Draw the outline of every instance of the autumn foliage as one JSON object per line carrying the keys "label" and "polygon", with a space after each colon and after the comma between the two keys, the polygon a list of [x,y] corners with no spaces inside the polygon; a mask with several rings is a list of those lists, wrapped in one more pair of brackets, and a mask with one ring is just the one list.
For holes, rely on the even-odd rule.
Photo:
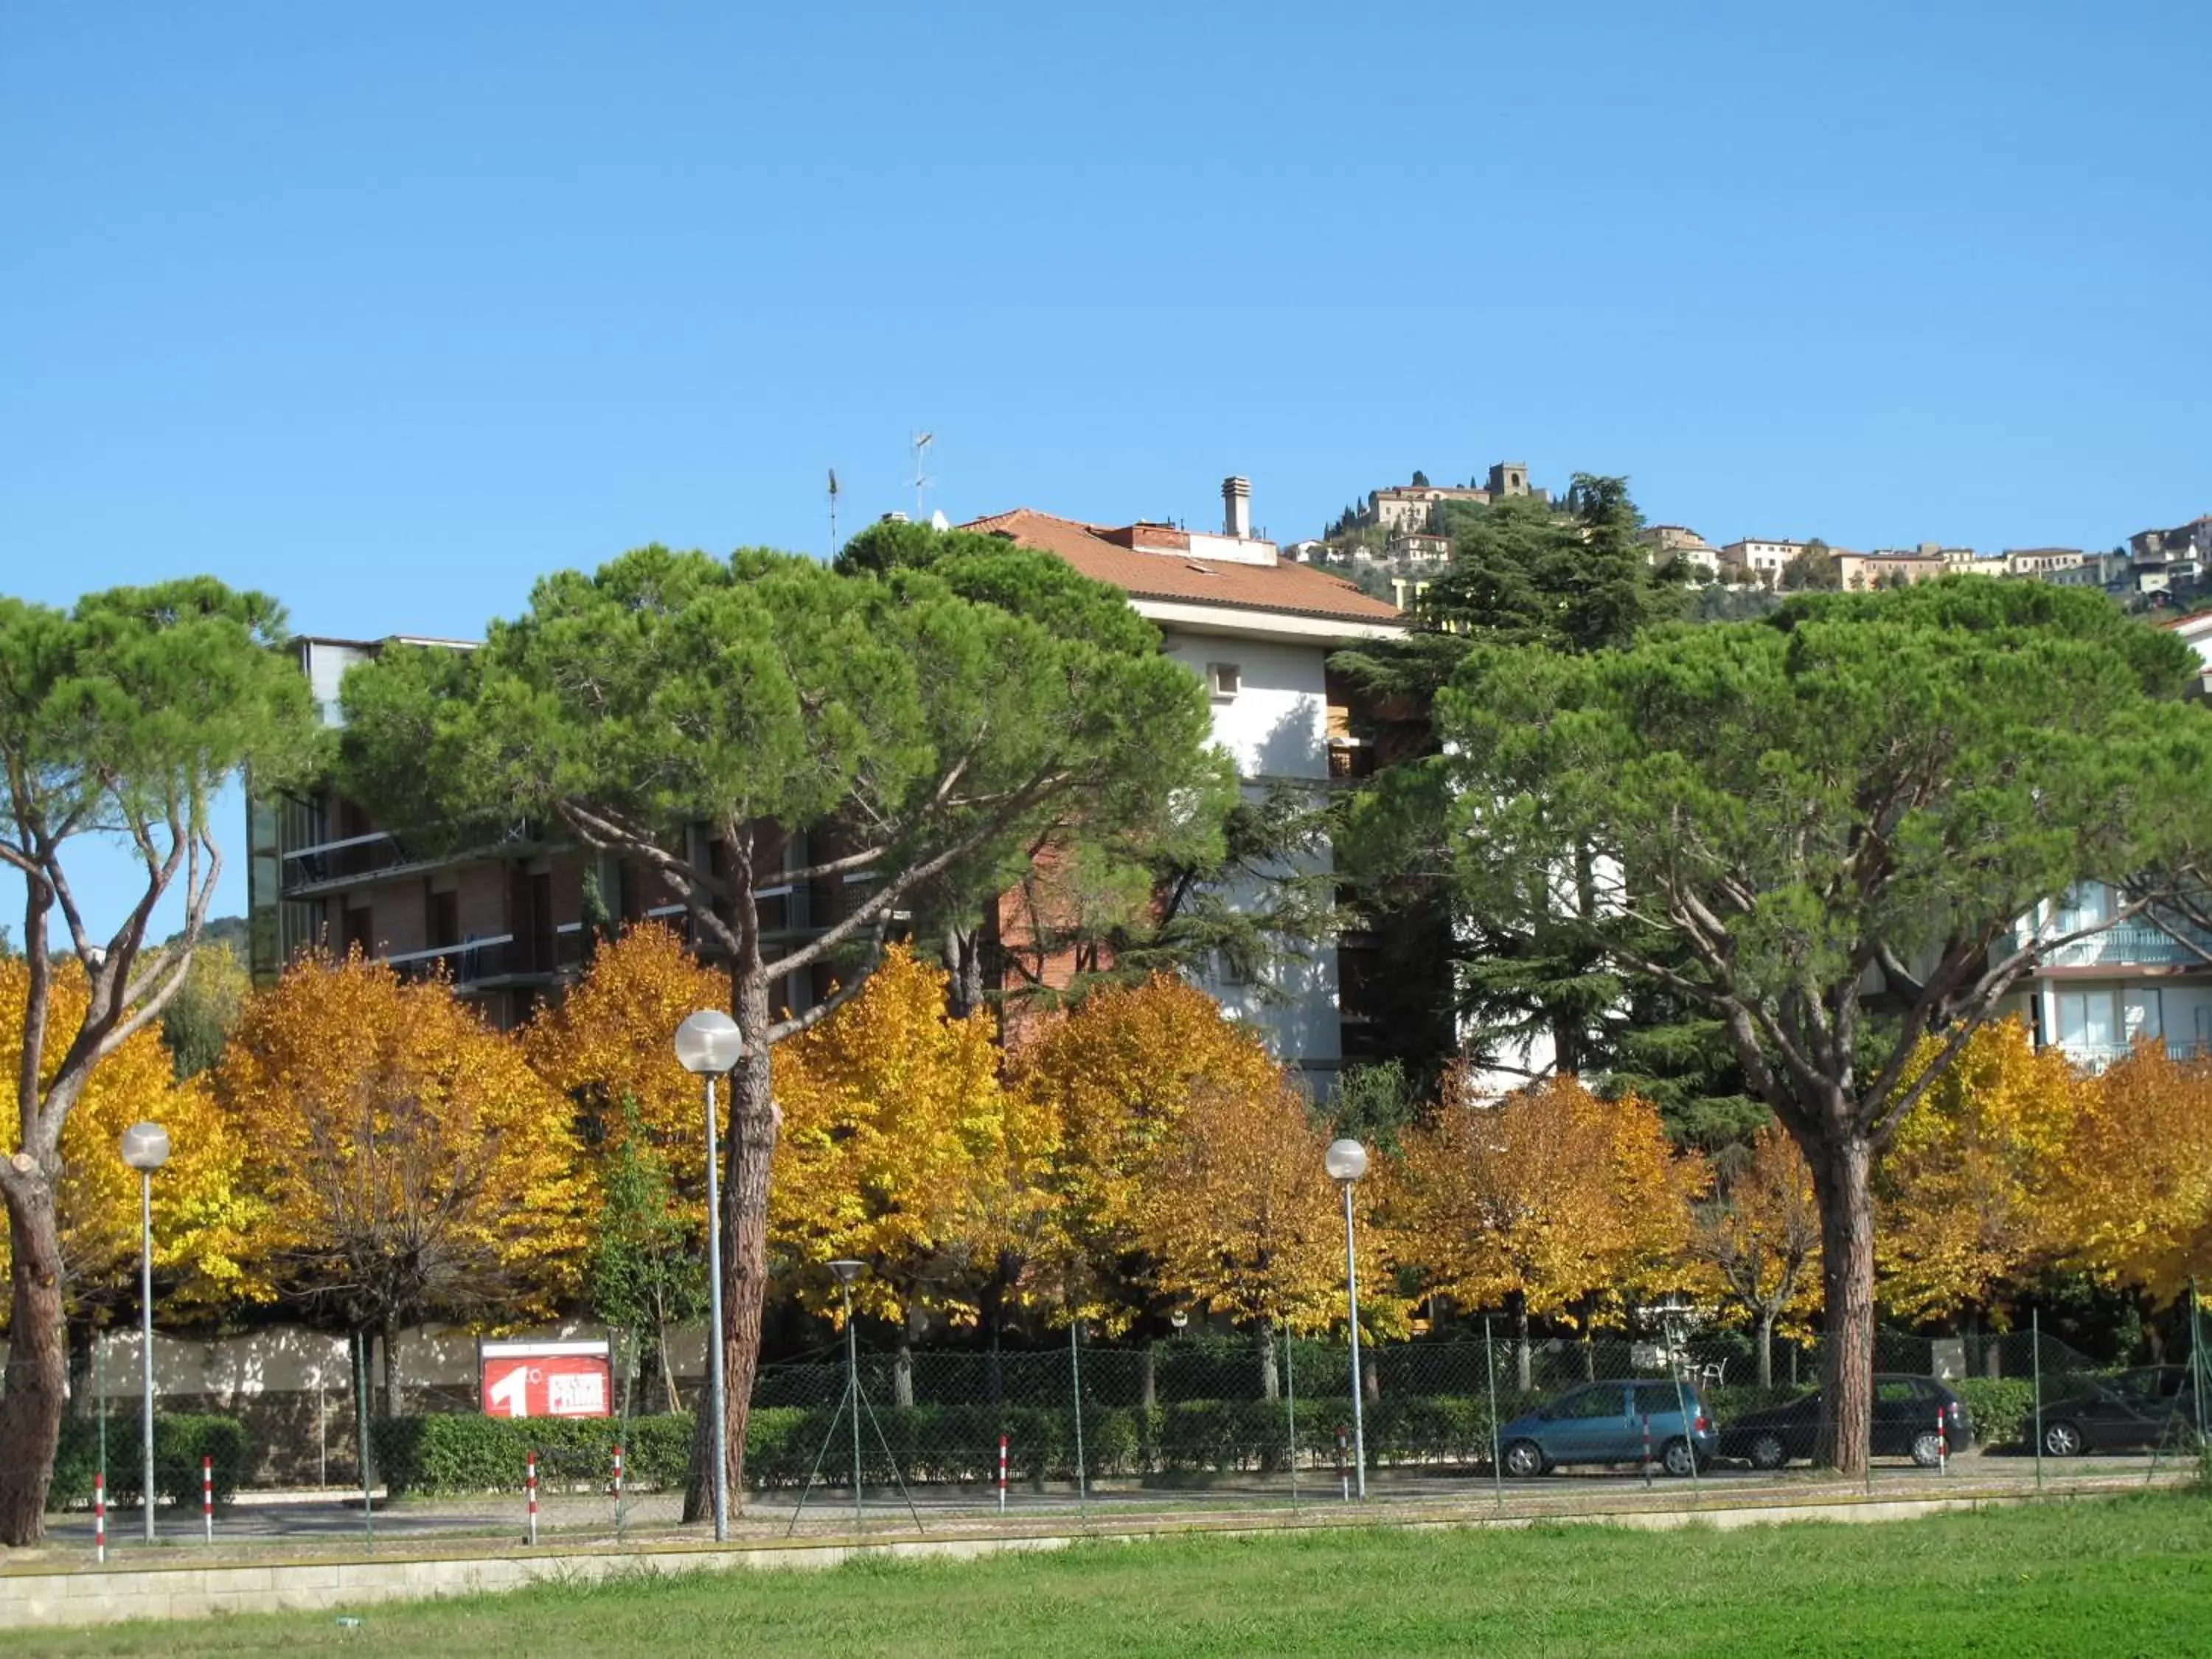
{"label": "autumn foliage", "polygon": [[1022,1048],[1012,1082],[1042,1115],[1055,1151],[1041,1178],[1048,1200],[1025,1242],[1026,1279],[1038,1302],[1114,1331],[1126,1329],[1155,1296],[1144,1258],[1159,1168],[1186,1114],[1201,1101],[1246,1108],[1273,1100],[1283,1086],[1280,1070],[1255,1033],[1224,1017],[1212,999],[1185,982],[1163,975],[1143,985],[1099,993]]}
{"label": "autumn foliage", "polygon": [[1418,1270],[1426,1288],[1469,1309],[1513,1305],[1524,1313],[1586,1324],[1629,1296],[1662,1289],[1678,1273],[1691,1224],[1690,1204],[1708,1180],[1703,1160],[1672,1154],[1656,1108],[1638,1097],[1601,1100],[1572,1077],[1559,1077],[1489,1103],[1454,1083],[1431,1121],[1408,1133],[1390,1203],[1390,1234],[1399,1261]]}
{"label": "autumn foliage", "polygon": [[268,1206],[254,1240],[257,1264],[286,1301],[342,1329],[387,1330],[437,1316],[495,1328],[550,1315],[575,1289],[586,1238],[587,1184],[580,1176],[571,1105],[530,1069],[517,1045],[458,1000],[442,981],[404,983],[387,965],[351,958],[307,957],[249,1006],[217,1074],[217,1092],[229,1122],[247,1144],[245,1181]]}
{"label": "autumn foliage", "polygon": [[705,1134],[702,1084],[676,1060],[672,1036],[681,1020],[698,1010],[723,1008],[728,1000],[727,980],[702,965],[676,932],[656,922],[629,927],[617,939],[599,945],[585,975],[559,1005],[532,1021],[521,1033],[522,1051],[539,1076],[573,1103],[587,1140],[607,1146],[618,1143],[627,1121],[624,1102],[635,1103],[636,1122],[649,1137],[680,1193],[700,1203],[704,1188]]}
{"label": "autumn foliage", "polygon": [[2212,1061],[2172,1060],[2160,1042],[2140,1044],[2130,1056],[2078,1085],[2078,1112],[2052,1196],[2055,1226],[2076,1261],[2116,1284],[2134,1287],[2160,1305],[2189,1292],[2193,1275],[2203,1277],[2212,1262]]}
{"label": "autumn foliage", "polygon": [[829,1311],[842,1305],[821,1264],[839,1257],[863,1260],[872,1268],[853,1288],[859,1310],[902,1325],[932,1312],[963,1325],[976,1317],[979,1285],[991,1274],[1002,1244],[1028,1230],[1037,1194],[1033,1181],[1050,1148],[1050,1120],[1027,1095],[1001,1085],[994,1018],[987,1012],[948,1018],[946,974],[901,945],[891,949],[859,995],[830,1018],[778,1049],[775,1090],[785,1125],[770,1200],[770,1243],[802,1301]]}
{"label": "autumn foliage", "polygon": [[[119,1306],[136,1306],[140,1248],[140,1177],[121,1161],[118,1145],[125,1128],[148,1118],[167,1127],[173,1153],[152,1188],[154,1259],[166,1308],[204,1311],[228,1302],[258,1300],[265,1286],[245,1263],[259,1208],[240,1178],[241,1144],[200,1079],[179,1080],[158,1029],[149,1026],[126,1040],[91,1075],[63,1130],[61,1145],[66,1175],[56,1188],[67,1309],[72,1322],[100,1323]],[[56,1065],[82,1024],[87,999],[83,972],[73,961],[54,969],[46,1052]],[[25,961],[0,957],[0,1065],[11,1078],[21,1064]],[[0,1119],[0,1157],[15,1152],[15,1119]],[[7,1261],[8,1238],[0,1231],[0,1264]]]}
{"label": "autumn foliage", "polygon": [[1877,1174],[1877,1297],[1894,1315],[1910,1320],[1947,1317],[1971,1306],[1999,1315],[2033,1269],[2046,1264],[2063,1242],[2050,1201],[2051,1186],[2066,1163],[2081,1085],[2060,1049],[2037,1049],[2024,1023],[2014,1018],[1978,1028],[1948,1070],[1902,1121]]}

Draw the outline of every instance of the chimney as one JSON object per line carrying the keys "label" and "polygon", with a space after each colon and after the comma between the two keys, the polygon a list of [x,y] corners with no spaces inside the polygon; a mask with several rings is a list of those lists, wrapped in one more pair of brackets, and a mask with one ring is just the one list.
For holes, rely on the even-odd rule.
{"label": "chimney", "polygon": [[1232,476],[1224,480],[1222,489],[1224,513],[1224,535],[1239,539],[1250,538],[1250,483],[1246,477]]}

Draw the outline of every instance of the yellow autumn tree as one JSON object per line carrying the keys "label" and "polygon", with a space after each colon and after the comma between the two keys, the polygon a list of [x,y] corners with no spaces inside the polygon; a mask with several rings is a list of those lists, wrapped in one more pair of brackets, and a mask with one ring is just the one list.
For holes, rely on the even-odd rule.
{"label": "yellow autumn tree", "polygon": [[1205,992],[1164,974],[1140,986],[1102,990],[1020,1049],[1012,1083],[1043,1114],[1055,1150],[1044,1182],[1050,1202],[1025,1243],[1027,1292],[1065,1317],[1095,1321],[1109,1332],[1123,1331],[1152,1304],[1153,1290],[1144,1254],[1143,1224],[1157,1160],[1183,1115],[1201,1097],[1251,1104],[1272,1098],[1282,1085],[1279,1068],[1254,1031],[1228,1018]]}
{"label": "yellow autumn tree", "polygon": [[972,1324],[1004,1241],[1019,1230],[1024,1206],[1037,1200],[1030,1177],[1048,1150],[1048,1120],[1032,1103],[1001,1086],[994,1019],[987,1010],[956,1018],[946,1014],[947,975],[901,945],[889,951],[859,995],[820,1024],[778,1048],[775,1094],[785,1123],[769,1206],[770,1239],[804,1304],[836,1314],[842,1300],[821,1264],[838,1257],[864,1261],[871,1269],[852,1287],[855,1308],[899,1327],[901,1399],[905,1399],[911,1343],[932,1315]]}
{"label": "yellow autumn tree", "polygon": [[524,1054],[542,1078],[572,1101],[589,1142],[610,1149],[618,1145],[629,1116],[624,1103],[635,1103],[635,1117],[680,1194],[692,1205],[703,1206],[705,1151],[702,1085],[676,1060],[672,1042],[676,1028],[690,1013],[727,1006],[727,978],[702,966],[676,932],[654,921],[635,925],[597,949],[584,975],[558,1006],[538,1015],[520,1034]]}
{"label": "yellow autumn tree", "polygon": [[1747,1155],[1723,1175],[1711,1198],[1695,1206],[1686,1249],[1695,1283],[1718,1297],[1732,1318],[1750,1324],[1754,1331],[1759,1386],[1771,1386],[1772,1338],[1778,1326],[1807,1326],[1821,1304],[1820,1226],[1811,1171],[1800,1149],[1779,1127],[1771,1122],[1755,1133]]}
{"label": "yellow autumn tree", "polygon": [[[1263,1391],[1272,1400],[1279,1387],[1273,1341],[1277,1333],[1313,1332],[1349,1320],[1341,1198],[1322,1161],[1329,1134],[1312,1120],[1304,1096],[1280,1076],[1273,1088],[1255,1095],[1200,1086],[1172,1124],[1152,1158],[1137,1209],[1137,1237],[1154,1263],[1157,1288],[1181,1303],[1227,1317],[1258,1333]],[[1389,1266],[1371,1220],[1367,1196],[1356,1191],[1355,1228],[1363,1272],[1362,1326],[1368,1334],[1403,1332],[1405,1305],[1391,1294]]]}
{"label": "yellow autumn tree", "polygon": [[531,1070],[517,1044],[458,1000],[442,980],[404,982],[386,965],[353,957],[304,958],[249,1005],[216,1076],[218,1100],[247,1146],[246,1177],[270,1207],[257,1238],[261,1262],[283,1299],[325,1328],[384,1335],[388,1372],[397,1331],[432,1318],[501,1328],[546,1316],[575,1288],[586,1239],[587,1190],[568,1103]]}
{"label": "yellow autumn tree", "polygon": [[2161,1306],[2188,1292],[2193,1279],[2212,1284],[2212,1061],[2174,1060],[2161,1042],[2140,1042],[2129,1056],[2079,1085],[2078,1114],[2053,1190],[2057,1224],[2068,1242],[2067,1259],[2111,1283],[2134,1287]]}
{"label": "yellow autumn tree", "polygon": [[[204,1313],[265,1293],[265,1286],[242,1264],[258,1205],[240,1178],[241,1146],[200,1079],[179,1080],[159,1030],[149,1026],[128,1039],[94,1071],[62,1133],[64,1174],[56,1190],[73,1370],[82,1376],[96,1329],[138,1304],[141,1177],[121,1161],[118,1145],[124,1130],[143,1119],[161,1122],[169,1132],[173,1156],[152,1183],[154,1263],[159,1283],[157,1312],[165,1316]],[[56,1066],[82,1022],[88,1000],[83,972],[72,960],[55,968],[46,1052]],[[0,957],[0,1066],[12,1078],[21,1064],[25,961]],[[0,1157],[15,1152],[15,1125],[11,1118],[0,1121]],[[8,1240],[0,1232],[0,1268],[8,1261]]]}
{"label": "yellow autumn tree", "polygon": [[1603,1101],[1569,1075],[1547,1079],[1492,1103],[1479,1099],[1454,1076],[1431,1122],[1407,1133],[1389,1201],[1390,1231],[1397,1259],[1419,1271],[1427,1288],[1468,1309],[1504,1307],[1515,1317],[1523,1387],[1528,1386],[1528,1322],[1547,1316],[1588,1328],[1606,1314],[1677,1279],[1691,1224],[1691,1203],[1710,1182],[1703,1159],[1671,1152],[1656,1107],[1636,1096]]}
{"label": "yellow autumn tree", "polygon": [[[2076,1078],[2062,1050],[2036,1048],[2026,1024],[2014,1018],[1977,1030],[1950,1067],[1901,1122],[1876,1174],[1877,1299],[1893,1314],[1910,1320],[1948,1318],[1968,1308],[1985,1311],[2002,1329],[2009,1293],[2056,1244],[2049,1194],[2063,1161],[2075,1111]],[[1931,1037],[1922,1045],[1930,1059],[1942,1045]]]}

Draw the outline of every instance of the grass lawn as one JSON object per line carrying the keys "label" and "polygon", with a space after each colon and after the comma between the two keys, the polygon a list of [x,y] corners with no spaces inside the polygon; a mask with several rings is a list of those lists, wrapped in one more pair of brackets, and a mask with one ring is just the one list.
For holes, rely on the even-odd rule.
{"label": "grass lawn", "polygon": [[1483,1654],[2005,1655],[2212,1654],[2212,1500],[2193,1494],[2160,1494],[1892,1522],[1643,1533],[1577,1525],[1486,1534],[1364,1529],[1249,1539],[1193,1538],[962,1564],[860,1564],[831,1571],[744,1573],[535,1589],[508,1596],[362,1608],[358,1630],[318,1613],[9,1636],[9,1655],[266,1654],[311,1650],[465,1656],[1113,1656]]}

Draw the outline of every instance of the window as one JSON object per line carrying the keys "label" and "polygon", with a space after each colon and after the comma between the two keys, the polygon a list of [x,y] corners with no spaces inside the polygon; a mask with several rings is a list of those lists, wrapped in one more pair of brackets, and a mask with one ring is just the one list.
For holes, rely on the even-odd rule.
{"label": "window", "polygon": [[1241,690],[1241,669],[1237,664],[1216,662],[1207,665],[1207,678],[1212,695],[1215,701],[1233,700]]}
{"label": "window", "polygon": [[1556,1417],[1565,1419],[1593,1420],[1625,1415],[1622,1390],[1619,1385],[1598,1385],[1572,1393],[1562,1398],[1555,1409]]}
{"label": "window", "polygon": [[2116,1046],[2114,995],[2110,990],[2061,993],[2056,998],[2058,1043],[2070,1048],[2104,1049]]}

